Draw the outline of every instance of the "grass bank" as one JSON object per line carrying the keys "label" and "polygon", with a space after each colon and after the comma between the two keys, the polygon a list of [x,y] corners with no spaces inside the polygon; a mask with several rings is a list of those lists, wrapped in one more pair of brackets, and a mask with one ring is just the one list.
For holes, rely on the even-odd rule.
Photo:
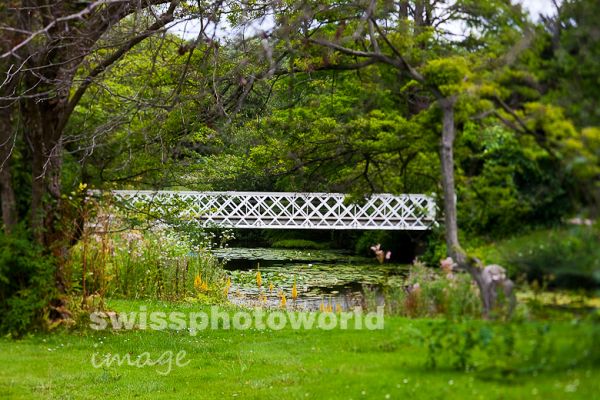
{"label": "grass bank", "polygon": [[[219,398],[268,399],[405,399],[464,399],[468,398],[497,399],[593,399],[600,391],[600,368],[594,342],[598,335],[598,327],[590,321],[534,322],[510,324],[511,335],[500,334],[494,339],[494,333],[505,333],[509,325],[476,321],[447,324],[439,320],[386,317],[384,330],[294,330],[287,328],[280,331],[260,330],[208,330],[191,337],[187,331],[102,331],[82,330],[74,333],[36,334],[17,341],[0,338],[0,398],[19,399],[94,399],[98,398],[207,399]],[[154,360],[167,350],[176,353],[185,350],[187,366],[173,368],[170,374],[164,376],[158,373],[165,366],[115,366],[94,369],[91,362],[92,354],[130,354],[133,359],[147,351]],[[484,357],[461,340],[462,336],[490,340],[493,352],[497,338],[500,352],[507,351],[500,342],[513,341],[508,355],[498,353],[499,362],[483,363]],[[120,311],[138,310],[141,305],[153,310],[190,312],[195,307],[188,304],[177,304],[120,301],[108,303],[110,308]],[[551,352],[532,357],[526,346],[536,347],[536,332],[545,332],[543,338]],[[452,345],[467,351],[470,362],[458,369],[450,359],[463,353],[448,351]],[[440,356],[435,369],[428,363],[432,350]],[[444,325],[450,334],[439,331]]]}

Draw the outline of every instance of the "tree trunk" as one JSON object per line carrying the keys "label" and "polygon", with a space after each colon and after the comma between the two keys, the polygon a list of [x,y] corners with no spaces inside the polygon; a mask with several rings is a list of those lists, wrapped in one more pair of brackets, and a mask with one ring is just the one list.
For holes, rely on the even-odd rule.
{"label": "tree trunk", "polygon": [[35,238],[41,244],[50,247],[55,238],[55,215],[54,210],[60,199],[60,178],[62,163],[61,131],[57,129],[63,109],[60,105],[51,103],[47,101],[41,101],[25,100],[22,110],[22,114],[26,122],[26,135],[31,151],[32,194],[30,212],[30,224]]}
{"label": "tree trunk", "polygon": [[418,34],[422,32],[422,28],[424,24],[425,0],[416,0],[414,3],[414,16],[413,14],[414,20],[415,28]]}
{"label": "tree trunk", "polygon": [[399,8],[398,13],[399,11],[399,17],[401,20],[405,20],[408,19],[409,14],[408,10],[409,10],[408,0],[401,0],[399,3]]}
{"label": "tree trunk", "polygon": [[453,148],[456,135],[454,117],[454,108],[456,101],[456,96],[438,99],[438,103],[442,111],[442,137],[440,145],[440,155],[442,178],[442,183],[444,198],[444,214],[445,236],[448,254],[456,263],[459,268],[467,271],[476,283],[479,289],[483,308],[483,313],[486,318],[489,314],[490,310],[490,306],[487,286],[482,275],[483,270],[481,269],[476,260],[468,257],[460,245],[458,237],[457,210],[454,176],[454,171]]}
{"label": "tree trunk", "polygon": [[454,111],[455,98],[445,98],[438,101],[442,111],[442,137],[440,145],[440,154],[442,178],[442,183],[444,199],[444,212],[445,234],[446,243],[449,254],[456,262],[461,262],[464,255],[460,248],[458,237],[456,195],[455,188],[454,173],[453,147],[455,138]]}
{"label": "tree trunk", "polygon": [[38,107],[33,100],[25,100],[22,105],[21,113],[25,122],[25,131],[26,141],[29,147],[31,158],[31,200],[29,213],[30,227],[36,239],[39,243],[43,243],[43,222],[44,218],[43,207],[43,201],[45,192],[44,163],[43,135],[40,116]]}
{"label": "tree trunk", "polygon": [[[10,233],[18,222],[18,218],[14,184],[12,177],[12,158],[14,147],[14,141],[16,133],[13,129],[13,118],[14,107],[10,100],[0,100],[0,197],[2,224],[5,232]],[[3,72],[7,70],[4,80],[0,86],[0,97],[9,98],[15,89],[18,79],[17,74],[10,74],[7,62],[1,62],[0,68]],[[0,49],[4,50],[5,44],[0,41]],[[10,37],[10,34],[6,34],[5,37]]]}
{"label": "tree trunk", "polygon": [[58,226],[59,220],[60,197],[62,160],[62,132],[59,123],[64,111],[65,98],[62,103],[46,101],[32,101],[26,100],[21,112],[26,122],[26,138],[31,150],[31,168],[32,178],[31,187],[30,224],[35,240],[49,250],[57,261],[55,276],[56,287],[62,292],[67,287],[64,268],[67,252],[68,238],[71,233]]}
{"label": "tree trunk", "polygon": [[18,222],[15,195],[13,184],[11,169],[11,162],[13,150],[13,134],[11,116],[11,107],[0,107],[0,201],[2,210],[1,213],[3,226],[6,233],[10,233]]}

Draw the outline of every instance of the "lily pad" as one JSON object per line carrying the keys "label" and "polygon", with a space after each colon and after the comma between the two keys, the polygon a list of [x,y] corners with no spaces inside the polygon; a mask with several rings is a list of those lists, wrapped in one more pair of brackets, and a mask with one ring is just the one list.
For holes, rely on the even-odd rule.
{"label": "lily pad", "polygon": [[[235,303],[255,306],[258,298],[267,306],[279,304],[279,293],[284,292],[287,298],[291,298],[292,286],[296,283],[298,298],[293,303],[297,308],[318,309],[322,302],[339,304],[345,309],[361,304],[363,296],[362,290],[364,286],[369,286],[372,290],[379,291],[391,280],[395,282],[402,281],[409,266],[398,264],[380,264],[372,259],[350,255],[341,251],[319,250],[305,250],[265,249],[254,248],[250,249],[232,248],[215,251],[216,255],[225,261],[227,272],[231,277],[232,285],[230,300]],[[263,285],[257,287],[256,274],[260,270]]]}

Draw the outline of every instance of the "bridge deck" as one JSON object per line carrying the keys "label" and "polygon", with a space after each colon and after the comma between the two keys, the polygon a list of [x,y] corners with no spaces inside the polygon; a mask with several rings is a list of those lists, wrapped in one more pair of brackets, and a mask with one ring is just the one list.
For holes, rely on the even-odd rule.
{"label": "bridge deck", "polygon": [[432,197],[420,194],[404,194],[400,195],[378,194],[365,198],[361,204],[347,203],[345,194],[331,193],[252,192],[200,192],[178,191],[140,191],[118,190],[111,193],[120,204],[130,207],[151,207],[154,213],[167,213],[175,210],[181,218],[197,220],[203,226],[214,226],[236,228],[284,229],[379,230],[428,230],[435,222],[435,202]]}

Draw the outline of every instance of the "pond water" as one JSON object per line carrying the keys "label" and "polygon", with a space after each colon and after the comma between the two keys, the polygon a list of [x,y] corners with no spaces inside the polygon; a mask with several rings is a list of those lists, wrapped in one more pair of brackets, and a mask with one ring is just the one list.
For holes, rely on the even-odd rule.
{"label": "pond water", "polygon": [[[400,281],[408,269],[408,265],[396,264],[380,264],[374,259],[355,256],[343,251],[331,250],[294,250],[259,248],[226,248],[213,251],[217,257],[224,261],[225,268],[232,281],[228,299],[235,304],[254,306],[280,307],[281,303],[280,294],[282,290],[286,295],[288,309],[314,310],[330,307],[334,310],[339,309],[347,310],[357,306],[364,306],[367,302],[381,304],[383,301],[381,293],[383,287],[391,281]],[[296,300],[292,301],[292,288],[295,281],[299,295]],[[258,287],[256,277],[259,269],[262,277],[262,286]]]}

